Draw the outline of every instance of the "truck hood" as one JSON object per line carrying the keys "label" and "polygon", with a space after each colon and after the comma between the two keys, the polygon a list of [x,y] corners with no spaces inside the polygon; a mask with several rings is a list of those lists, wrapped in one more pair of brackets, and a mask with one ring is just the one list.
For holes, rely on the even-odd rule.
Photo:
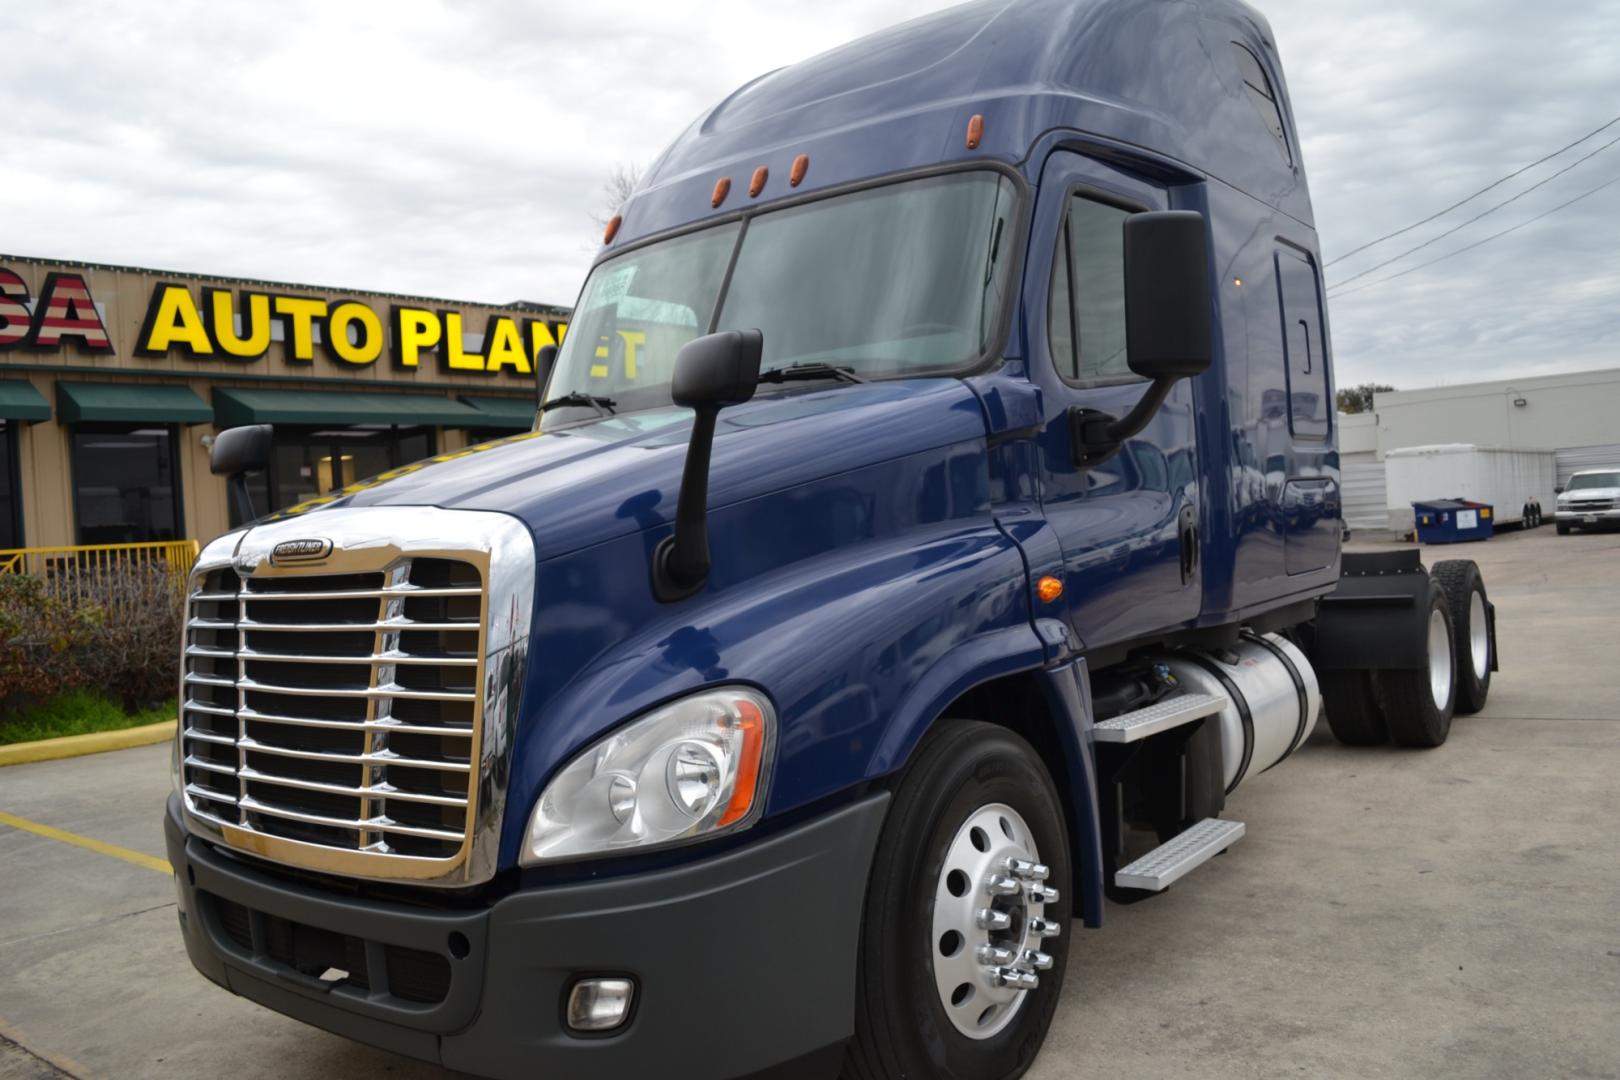
{"label": "truck hood", "polygon": [[1565,491],[1558,496],[1558,501],[1562,503],[1577,500],[1587,500],[1620,499],[1620,487],[1593,487]]}
{"label": "truck hood", "polygon": [[[533,531],[538,558],[544,559],[672,521],[691,427],[691,412],[673,407],[608,418],[551,432],[521,435],[433,458],[384,473],[325,498],[290,508],[273,517],[326,513],[346,507],[414,505],[505,512],[521,518]],[[853,469],[985,436],[985,423],[978,397],[957,379],[933,378],[840,386],[769,395],[721,412],[712,456],[709,507],[713,509]]]}

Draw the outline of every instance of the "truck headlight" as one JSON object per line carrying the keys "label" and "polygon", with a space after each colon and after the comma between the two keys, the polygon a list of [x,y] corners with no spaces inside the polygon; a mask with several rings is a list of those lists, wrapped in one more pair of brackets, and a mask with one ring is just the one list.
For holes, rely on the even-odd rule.
{"label": "truck headlight", "polygon": [[526,865],[663,845],[740,830],[754,823],[762,811],[775,740],[775,713],[769,701],[756,690],[728,686],[692,695],[661,707],[593,744],[570,761],[544,789],[532,813],[520,862]]}

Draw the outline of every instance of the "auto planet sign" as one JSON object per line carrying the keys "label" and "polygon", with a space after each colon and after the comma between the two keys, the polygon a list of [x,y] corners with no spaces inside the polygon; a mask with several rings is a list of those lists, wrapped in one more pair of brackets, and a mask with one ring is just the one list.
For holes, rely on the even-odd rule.
{"label": "auto planet sign", "polygon": [[[371,367],[387,353],[392,368],[404,374],[421,368],[425,354],[434,355],[443,374],[474,373],[532,378],[539,348],[561,341],[567,324],[548,325],[544,320],[491,314],[479,340],[466,333],[461,312],[396,304],[390,308],[387,327],[375,309],[361,301],[204,287],[199,300],[186,285],[162,281],[153,288],[135,346],[136,356],[154,359],[175,353],[197,361],[248,365],[266,358],[273,340],[283,342],[289,366],[314,365],[317,357],[340,370]],[[51,353],[71,344],[92,353],[114,354],[114,345],[83,275],[50,272],[35,303],[20,275],[0,266],[0,351],[19,348]]]}

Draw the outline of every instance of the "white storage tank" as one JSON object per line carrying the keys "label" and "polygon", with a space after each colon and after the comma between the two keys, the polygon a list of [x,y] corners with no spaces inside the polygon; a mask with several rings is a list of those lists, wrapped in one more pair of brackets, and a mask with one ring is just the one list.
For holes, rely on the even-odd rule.
{"label": "white storage tank", "polygon": [[1538,502],[1544,514],[1551,514],[1555,504],[1556,456],[1552,450],[1521,450],[1459,443],[1402,448],[1384,452],[1390,528],[1402,533],[1414,527],[1412,502],[1461,498],[1493,505],[1497,526],[1521,523],[1526,503]]}

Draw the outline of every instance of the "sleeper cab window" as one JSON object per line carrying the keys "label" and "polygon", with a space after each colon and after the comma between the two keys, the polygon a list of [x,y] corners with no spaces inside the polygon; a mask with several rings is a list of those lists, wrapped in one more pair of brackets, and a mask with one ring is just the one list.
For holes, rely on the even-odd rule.
{"label": "sleeper cab window", "polygon": [[1248,98],[1263,122],[1274,138],[1285,160],[1292,165],[1292,158],[1287,139],[1278,97],[1264,68],[1257,56],[1245,46],[1233,42],[1233,49]]}
{"label": "sleeper cab window", "polygon": [[1058,374],[1068,382],[1082,384],[1125,381],[1135,378],[1127,364],[1123,267],[1123,225],[1132,212],[1078,195],[1071,199],[1068,216],[1058,242],[1048,320],[1050,348]]}

